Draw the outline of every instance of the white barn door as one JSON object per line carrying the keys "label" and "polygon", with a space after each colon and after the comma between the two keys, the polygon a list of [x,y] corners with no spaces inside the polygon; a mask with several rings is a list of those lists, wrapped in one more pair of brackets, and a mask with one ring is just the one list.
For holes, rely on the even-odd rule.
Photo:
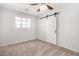
{"label": "white barn door", "polygon": [[55,34],[56,28],[56,17],[54,16],[50,16],[52,17],[45,18],[38,20],[38,39],[49,42],[50,43],[56,44],[56,32]]}
{"label": "white barn door", "polygon": [[50,16],[52,17],[48,17],[47,22],[47,41],[51,43],[56,44],[56,17],[54,16]]}

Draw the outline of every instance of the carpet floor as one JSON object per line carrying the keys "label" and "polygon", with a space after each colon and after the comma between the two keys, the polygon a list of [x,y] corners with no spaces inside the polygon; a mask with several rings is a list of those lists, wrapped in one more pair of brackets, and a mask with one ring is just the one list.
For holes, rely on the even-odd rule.
{"label": "carpet floor", "polygon": [[26,42],[28,41],[16,44],[8,45],[9,46],[0,47],[0,55],[3,56],[79,56],[79,53],[73,51],[60,47],[53,44],[48,43],[40,40],[32,40],[30,41]]}

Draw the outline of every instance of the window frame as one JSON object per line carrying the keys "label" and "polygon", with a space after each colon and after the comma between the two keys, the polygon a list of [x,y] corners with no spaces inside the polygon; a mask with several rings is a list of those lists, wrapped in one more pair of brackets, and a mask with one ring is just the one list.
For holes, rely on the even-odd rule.
{"label": "window frame", "polygon": [[31,19],[28,19],[27,17],[27,19],[23,17],[16,16],[15,19],[15,27],[19,29],[20,27],[20,29],[23,28],[21,29],[27,28],[27,29],[31,28]]}

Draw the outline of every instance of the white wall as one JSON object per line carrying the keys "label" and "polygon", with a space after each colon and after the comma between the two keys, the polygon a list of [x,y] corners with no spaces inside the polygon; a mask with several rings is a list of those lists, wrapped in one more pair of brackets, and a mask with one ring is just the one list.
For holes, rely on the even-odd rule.
{"label": "white wall", "polygon": [[[0,40],[1,38],[1,20],[0,21]],[[0,9],[0,11],[1,11],[1,10]],[[1,16],[1,13],[0,15]],[[1,19],[1,17],[0,18]]]}
{"label": "white wall", "polygon": [[79,52],[79,4],[70,4],[66,6],[61,10],[61,11],[59,15],[59,17],[58,22],[59,20],[58,24],[59,28],[58,26],[58,32],[57,30],[58,33],[58,37],[57,35],[58,39],[57,38],[58,42],[58,45],[72,50],[77,51]]}
{"label": "white wall", "polygon": [[38,39],[45,41],[47,40],[47,20],[45,19],[39,19],[38,22]]}
{"label": "white wall", "polygon": [[[16,43],[24,41],[32,40],[33,39],[37,39],[37,18],[33,16],[26,14],[21,13],[16,11],[8,10],[9,9],[0,8],[0,46],[2,46]],[[31,19],[31,28],[29,29],[19,29],[15,28],[15,16],[25,17],[27,20],[27,18]]]}

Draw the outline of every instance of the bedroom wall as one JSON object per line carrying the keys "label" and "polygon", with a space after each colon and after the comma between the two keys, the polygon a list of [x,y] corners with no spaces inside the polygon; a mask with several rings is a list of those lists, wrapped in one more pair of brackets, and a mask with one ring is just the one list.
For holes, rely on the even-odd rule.
{"label": "bedroom wall", "polygon": [[45,41],[47,40],[47,24],[46,26],[47,20],[45,18],[43,19],[39,19],[38,22],[38,39]]}
{"label": "bedroom wall", "polygon": [[59,17],[58,22],[59,20],[58,25],[58,37],[57,35],[58,39],[57,38],[58,42],[58,45],[72,50],[77,51],[79,52],[79,4],[70,4],[66,6],[65,6],[61,11],[59,15]]}
{"label": "bedroom wall", "polygon": [[[0,40],[1,38],[1,20],[0,21]],[[1,11],[1,10],[0,9],[0,11]],[[1,16],[1,13],[0,15]],[[0,18],[1,19],[1,17]]]}
{"label": "bedroom wall", "polygon": [[[0,46],[2,46],[16,43],[20,42],[25,41],[36,39],[37,39],[37,18],[31,15],[26,14],[15,11],[9,10],[10,9],[0,8]],[[31,28],[29,29],[19,29],[15,28],[15,16],[25,17],[27,20],[27,18],[31,19]]]}

